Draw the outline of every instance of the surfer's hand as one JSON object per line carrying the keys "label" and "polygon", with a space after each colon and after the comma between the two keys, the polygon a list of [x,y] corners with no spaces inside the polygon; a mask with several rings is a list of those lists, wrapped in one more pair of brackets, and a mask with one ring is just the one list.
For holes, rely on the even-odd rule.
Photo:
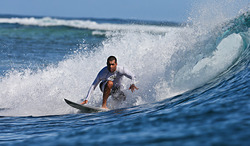
{"label": "surfer's hand", "polygon": [[133,84],[132,84],[129,89],[133,92],[136,90],[134,89],[138,90],[140,88],[138,88]]}
{"label": "surfer's hand", "polygon": [[81,104],[87,104],[88,102],[88,100],[84,100]]}

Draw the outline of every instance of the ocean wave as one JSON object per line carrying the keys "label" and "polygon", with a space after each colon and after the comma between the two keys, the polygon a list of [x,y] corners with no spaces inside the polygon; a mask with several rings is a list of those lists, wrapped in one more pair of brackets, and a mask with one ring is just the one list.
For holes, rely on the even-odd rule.
{"label": "ocean wave", "polygon": [[[167,68],[171,70],[166,72],[166,76],[172,72],[173,73],[170,79],[172,88],[176,88],[176,90],[183,89],[193,89],[205,84],[220,74],[229,70],[240,59],[242,59],[243,53],[250,51],[245,49],[247,49],[249,45],[249,38],[247,37],[249,33],[249,14],[250,13],[246,12],[233,19],[222,22],[220,24],[216,23],[212,28],[210,25],[208,31],[200,31],[199,28],[195,28],[187,34],[195,34],[193,41],[195,43],[188,43],[195,49],[189,49],[181,50],[177,52],[172,56],[171,61],[174,64],[170,64]],[[198,33],[192,33],[194,29]],[[200,30],[204,30],[203,26]],[[192,40],[192,36],[191,36],[189,40]]]}
{"label": "ocean wave", "polygon": [[14,24],[27,25],[39,26],[43,27],[58,26],[65,26],[83,29],[97,30],[114,31],[140,31],[145,31],[162,33],[163,32],[168,32],[172,29],[168,26],[159,26],[149,25],[129,24],[122,24],[102,23],[98,23],[94,21],[88,20],[72,20],[58,19],[49,17],[37,18],[33,17],[21,18],[16,17],[14,18],[0,18],[0,23]]}

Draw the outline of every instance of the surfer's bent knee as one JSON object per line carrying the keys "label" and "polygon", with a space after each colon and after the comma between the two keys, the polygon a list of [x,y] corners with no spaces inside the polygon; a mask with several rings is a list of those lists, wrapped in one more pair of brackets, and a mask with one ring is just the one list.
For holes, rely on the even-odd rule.
{"label": "surfer's bent knee", "polygon": [[107,88],[112,89],[113,85],[113,82],[111,81],[107,81],[106,86]]}
{"label": "surfer's bent knee", "polygon": [[107,88],[112,89],[113,85],[113,81],[103,81],[105,82],[101,82],[99,87],[100,87],[101,92],[105,92],[103,91]]}

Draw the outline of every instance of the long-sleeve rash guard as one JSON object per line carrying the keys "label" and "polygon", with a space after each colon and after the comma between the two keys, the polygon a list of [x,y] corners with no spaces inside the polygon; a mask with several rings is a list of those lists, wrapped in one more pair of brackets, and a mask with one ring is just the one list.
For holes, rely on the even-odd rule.
{"label": "long-sleeve rash guard", "polygon": [[107,66],[106,66],[99,72],[96,78],[92,84],[89,90],[85,100],[89,100],[92,94],[96,87],[100,82],[100,81],[104,82],[105,81],[113,81],[113,87],[119,87],[121,86],[121,82],[123,77],[124,76],[132,80],[132,84],[135,84],[135,75],[128,70],[121,66],[117,66],[116,71],[115,71],[112,73],[109,71]]}

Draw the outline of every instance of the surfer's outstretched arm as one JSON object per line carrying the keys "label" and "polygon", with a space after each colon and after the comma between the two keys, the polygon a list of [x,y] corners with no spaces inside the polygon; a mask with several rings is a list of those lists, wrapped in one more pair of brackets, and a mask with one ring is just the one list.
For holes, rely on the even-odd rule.
{"label": "surfer's outstretched arm", "polygon": [[102,71],[100,71],[97,76],[96,78],[92,84],[90,88],[86,97],[85,96],[85,100],[80,104],[87,104],[89,99],[90,99],[91,96],[96,87],[99,83],[101,80],[100,76],[101,72]]}
{"label": "surfer's outstretched arm", "polygon": [[132,90],[130,91],[134,92],[136,88],[136,90],[140,89],[136,87],[135,84],[136,76],[130,71],[125,68],[123,68],[123,74],[128,78],[132,80],[132,84],[130,85],[129,90]]}

